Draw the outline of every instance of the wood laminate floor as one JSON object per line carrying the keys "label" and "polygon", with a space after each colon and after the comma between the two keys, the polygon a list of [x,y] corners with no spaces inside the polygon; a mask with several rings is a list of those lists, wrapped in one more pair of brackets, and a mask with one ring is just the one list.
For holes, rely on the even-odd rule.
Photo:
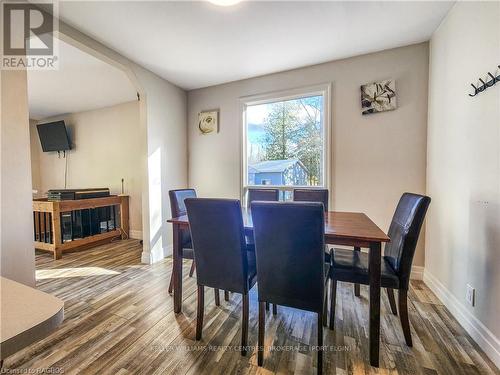
{"label": "wood laminate floor", "polygon": [[[62,298],[65,302],[65,320],[59,329],[47,338],[8,358],[4,364],[4,369],[33,373],[37,372],[75,374],[306,374],[315,373],[316,355],[311,350],[316,341],[316,317],[311,313],[280,307],[276,316],[269,312],[266,318],[266,345],[275,347],[274,352],[266,352],[263,367],[257,367],[255,349],[244,358],[232,347],[240,344],[241,296],[232,293],[229,303],[221,297],[221,307],[215,307],[213,290],[206,290],[203,341],[194,341],[196,306],[196,279],[188,277],[190,262],[184,264],[184,295],[183,314],[175,315],[173,311],[173,299],[167,292],[172,262],[170,258],[153,265],[140,264],[141,249],[137,240],[116,242],[78,253],[67,254],[60,260],[54,261],[50,255],[42,253],[36,254],[37,284],[39,289]],[[324,374],[499,374],[498,370],[427,287],[421,281],[412,281],[409,307],[414,347],[409,349],[405,344],[398,318],[390,313],[386,293],[382,294],[381,360],[379,369],[371,367],[368,360],[368,288],[361,286],[361,297],[354,297],[352,285],[339,283],[335,332],[324,328],[324,341],[329,347],[324,356]],[[249,345],[257,345],[257,310],[256,287],[250,296]]]}

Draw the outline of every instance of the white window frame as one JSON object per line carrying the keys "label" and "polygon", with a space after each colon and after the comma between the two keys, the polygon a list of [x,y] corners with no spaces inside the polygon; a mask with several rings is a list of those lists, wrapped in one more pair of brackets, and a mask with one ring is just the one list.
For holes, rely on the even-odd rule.
{"label": "white window frame", "polygon": [[[296,188],[312,189],[321,187],[330,190],[332,154],[331,143],[331,83],[323,84],[261,94],[241,97],[239,101],[240,125],[241,134],[240,139],[240,172],[241,201],[245,202],[246,193],[249,188],[270,189],[278,189],[281,191],[291,191]],[[273,185],[248,185],[247,162],[247,137],[246,110],[248,106],[263,104],[301,98],[302,97],[323,95],[323,133],[324,145],[322,165],[323,165],[323,181],[321,186],[303,186]]]}

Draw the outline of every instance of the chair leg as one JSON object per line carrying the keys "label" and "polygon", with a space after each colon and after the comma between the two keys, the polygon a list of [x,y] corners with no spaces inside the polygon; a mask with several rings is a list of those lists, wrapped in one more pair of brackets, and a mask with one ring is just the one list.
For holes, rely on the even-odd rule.
{"label": "chair leg", "polygon": [[219,289],[215,288],[214,287],[215,302],[216,306],[220,306],[220,300]]}
{"label": "chair leg", "polygon": [[330,317],[329,328],[330,330],[334,330],[335,320],[336,298],[337,282],[337,280],[333,279],[331,280],[330,289],[330,299],[331,297],[330,306]]}
{"label": "chair leg", "polygon": [[259,316],[258,339],[258,366],[262,366],[263,364],[264,347],[265,325],[265,302],[259,302]]}
{"label": "chair leg", "polygon": [[407,290],[400,289],[398,293],[399,311],[402,328],[406,343],[410,347],[412,347],[412,342],[411,333],[408,314],[407,299]]}
{"label": "chair leg", "polygon": [[242,300],[242,331],[241,344],[242,348],[241,355],[245,356],[247,352],[246,348],[248,341],[248,337],[249,315],[249,296],[248,294],[244,294]]}
{"label": "chair leg", "polygon": [[273,315],[277,315],[277,305],[275,304],[273,304],[272,309]]}
{"label": "chair leg", "polygon": [[228,291],[224,291],[224,297],[225,301],[229,301],[229,293]]}
{"label": "chair leg", "polygon": [[317,336],[318,341],[317,346],[318,344],[317,361],[317,374],[320,375],[322,374],[323,362],[323,347],[322,349],[323,343],[323,324],[322,326],[323,318],[322,313],[318,313],[318,338]]}
{"label": "chair leg", "polygon": [[268,302],[265,302],[265,310],[268,311],[269,311],[270,305]]}
{"label": "chair leg", "polygon": [[200,340],[202,336],[203,323],[204,307],[204,286],[200,285],[198,285],[197,294],[198,298],[197,305],[197,313],[196,334],[196,340]]}
{"label": "chair leg", "polygon": [[171,294],[172,294],[173,290],[173,271],[172,273],[168,289],[168,293]]}
{"label": "chair leg", "polygon": [[386,288],[386,290],[388,297],[391,310],[394,315],[397,315],[396,300],[395,302],[394,290],[391,288]]}
{"label": "chair leg", "polygon": [[194,273],[196,267],[195,262],[193,259],[191,266],[189,274],[189,277],[192,277]]}
{"label": "chair leg", "polygon": [[[360,284],[355,283],[354,286],[354,292],[355,296],[359,297],[360,295]],[[361,247],[354,247],[354,251],[361,251],[360,248]]]}

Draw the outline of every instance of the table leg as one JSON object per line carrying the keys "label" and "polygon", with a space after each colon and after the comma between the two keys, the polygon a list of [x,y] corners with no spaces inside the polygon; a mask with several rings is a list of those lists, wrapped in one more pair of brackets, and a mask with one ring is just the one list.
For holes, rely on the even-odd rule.
{"label": "table leg", "polygon": [[[354,285],[354,292],[355,296],[359,297],[360,295],[360,284],[356,283]],[[354,249],[354,251],[359,251],[362,249],[359,247],[355,246]]]}
{"label": "table leg", "polygon": [[370,294],[369,307],[370,311],[369,326],[370,364],[375,367],[379,366],[380,329],[380,305],[381,283],[381,246],[380,242],[373,242],[370,244],[369,261],[369,284]]}
{"label": "table leg", "polygon": [[181,229],[179,224],[173,224],[173,283],[174,305],[174,313],[180,313],[182,308],[182,245],[180,239],[180,235]]}

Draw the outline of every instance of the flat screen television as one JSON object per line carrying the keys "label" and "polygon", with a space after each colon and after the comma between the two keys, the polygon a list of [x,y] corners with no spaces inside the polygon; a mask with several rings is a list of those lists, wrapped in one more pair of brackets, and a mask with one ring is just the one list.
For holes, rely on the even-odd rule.
{"label": "flat screen television", "polygon": [[37,129],[39,136],[43,152],[60,151],[71,150],[71,145],[64,121],[55,121],[57,122],[46,123],[37,125]]}

